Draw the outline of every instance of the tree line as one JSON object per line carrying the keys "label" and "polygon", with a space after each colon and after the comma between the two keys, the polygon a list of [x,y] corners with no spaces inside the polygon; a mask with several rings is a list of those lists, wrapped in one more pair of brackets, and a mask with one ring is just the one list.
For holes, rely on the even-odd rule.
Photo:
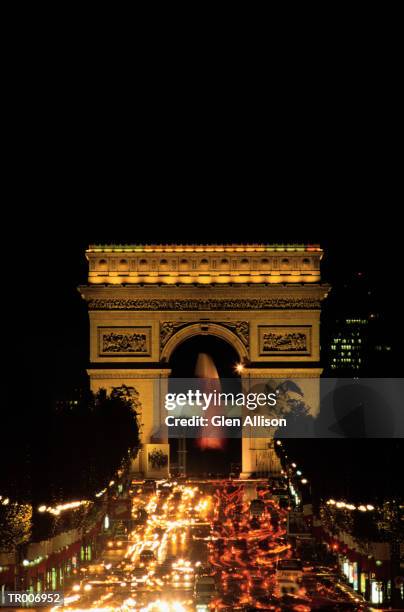
{"label": "tree line", "polygon": [[31,503],[35,506],[44,503],[58,503],[75,499],[88,499],[107,484],[117,470],[135,451],[139,443],[139,430],[135,411],[131,399],[118,390],[109,394],[103,389],[94,394],[86,388],[75,401],[54,402],[38,390],[35,402],[25,402],[23,395],[18,393],[18,389],[14,389],[9,394],[3,410],[3,439],[0,443],[0,494],[8,497],[13,501]]}

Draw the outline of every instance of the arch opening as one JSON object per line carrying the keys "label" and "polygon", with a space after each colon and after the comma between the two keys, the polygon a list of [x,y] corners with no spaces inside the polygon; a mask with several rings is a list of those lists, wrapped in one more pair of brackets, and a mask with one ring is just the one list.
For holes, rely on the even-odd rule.
{"label": "arch opening", "polygon": [[235,368],[240,361],[240,356],[232,344],[222,338],[212,334],[201,334],[199,335],[193,335],[179,342],[171,354],[169,361],[169,365],[171,369],[171,378],[194,378],[197,361],[199,354],[206,354],[211,357],[216,367],[220,379],[225,379],[240,378]]}
{"label": "arch opening", "polygon": [[[178,392],[178,386],[183,387],[184,381],[179,382],[179,379],[198,379],[198,386],[203,383],[203,364],[207,364],[206,371],[207,379],[217,376],[220,391],[237,393],[241,391],[241,379],[236,367],[240,361],[240,357],[234,346],[229,342],[215,335],[207,334],[189,336],[177,345],[170,356],[169,363],[172,372],[169,381],[169,392]],[[188,475],[228,477],[230,472],[238,475],[241,468],[241,438],[222,438],[216,448],[203,448],[201,441],[195,438],[170,439],[170,451],[174,462],[171,467],[172,473],[180,475],[184,472]],[[192,380],[188,381],[192,386]]]}

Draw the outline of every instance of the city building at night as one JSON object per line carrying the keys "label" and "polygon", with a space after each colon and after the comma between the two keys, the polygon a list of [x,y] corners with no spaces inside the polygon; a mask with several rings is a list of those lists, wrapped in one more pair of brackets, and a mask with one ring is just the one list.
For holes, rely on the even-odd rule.
{"label": "city building at night", "polygon": [[340,371],[342,370],[358,374],[366,360],[366,352],[368,341],[368,320],[364,318],[347,318],[339,324],[339,329],[336,334],[332,339],[330,347],[330,366],[332,371]]}
{"label": "city building at night", "polygon": [[395,363],[399,355],[395,355],[393,337],[393,321],[384,311],[383,303],[375,290],[372,282],[363,273],[355,273],[347,280],[337,282],[331,292],[327,305],[327,311],[324,315],[324,329],[322,335],[322,357],[324,361],[325,372],[329,376],[371,376],[376,377],[389,376],[396,370]]}

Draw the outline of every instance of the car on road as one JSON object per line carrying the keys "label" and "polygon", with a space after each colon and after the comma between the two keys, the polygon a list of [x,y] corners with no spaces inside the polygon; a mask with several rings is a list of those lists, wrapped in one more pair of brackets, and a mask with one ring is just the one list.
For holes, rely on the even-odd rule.
{"label": "car on road", "polygon": [[303,575],[303,565],[300,559],[289,558],[287,559],[282,559],[278,560],[276,568],[276,578],[278,582],[282,580],[289,580],[300,581]]}
{"label": "car on road", "polygon": [[214,569],[212,565],[208,563],[200,563],[202,564],[196,566],[196,571],[195,569],[196,576],[212,576],[215,570]]}
{"label": "car on road", "polygon": [[142,488],[144,493],[152,492],[153,494],[156,490],[156,481],[152,479],[148,479],[144,481]]}
{"label": "car on road", "polygon": [[235,549],[244,551],[247,550],[248,546],[246,538],[237,538],[235,539],[230,541],[231,544]]}
{"label": "car on road", "polygon": [[253,499],[250,503],[250,513],[252,517],[257,518],[261,516],[265,511],[265,504],[263,500],[259,499]]}
{"label": "car on road", "polygon": [[211,527],[210,523],[206,522],[201,522],[199,523],[195,523],[195,524],[191,526],[191,531],[192,539],[195,540],[203,540],[210,537],[211,535]]}
{"label": "car on road", "polygon": [[279,597],[282,597],[286,595],[296,595],[299,593],[300,585],[295,581],[291,579],[285,578],[280,578],[282,579],[277,579],[276,586],[275,590]]}
{"label": "car on road", "polygon": [[280,509],[289,510],[291,506],[290,507],[291,502],[289,497],[283,496],[279,498],[279,507]]}
{"label": "car on road", "polygon": [[153,551],[148,549],[145,549],[139,554],[140,564],[145,566],[151,563],[156,561],[155,555]]}
{"label": "car on road", "polygon": [[137,583],[145,583],[146,581],[148,576],[147,569],[143,567],[136,567],[132,572],[132,580]]}
{"label": "car on road", "polygon": [[252,518],[250,522],[250,526],[252,530],[256,530],[260,529],[261,525],[259,519],[254,517],[255,518]]}
{"label": "car on road", "polygon": [[123,544],[124,544],[122,539],[115,539],[108,541],[107,545],[108,549],[109,550],[114,550],[118,549],[123,550]]}
{"label": "car on road", "polygon": [[89,575],[93,576],[100,575],[104,575],[105,573],[105,567],[104,563],[92,563],[87,566],[87,571]]}
{"label": "car on road", "polygon": [[196,605],[209,604],[214,597],[216,596],[217,592],[215,580],[212,576],[201,576],[200,577],[196,577],[194,587],[194,597]]}

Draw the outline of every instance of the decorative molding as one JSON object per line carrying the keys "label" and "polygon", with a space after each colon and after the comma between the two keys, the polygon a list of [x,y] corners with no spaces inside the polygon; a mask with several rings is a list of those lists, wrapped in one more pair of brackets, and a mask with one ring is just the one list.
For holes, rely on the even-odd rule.
{"label": "decorative molding", "polygon": [[151,337],[151,327],[98,327],[98,344],[100,357],[117,357],[128,356],[126,357],[146,356],[150,355]]}
{"label": "decorative molding", "polygon": [[264,369],[260,367],[257,368],[253,367],[248,367],[243,370],[242,378],[246,381],[254,381],[255,379],[278,380],[288,378],[318,379],[324,370],[321,368],[299,368],[281,368],[277,369],[269,368]]}
{"label": "decorative molding", "polygon": [[[197,320],[198,321],[166,321],[161,323],[160,328],[160,347],[162,350],[172,336],[179,330],[194,324],[209,324],[209,322]],[[235,333],[248,349],[249,343],[249,323],[246,321],[218,321],[212,321],[215,325],[219,325],[225,327]]]}
{"label": "decorative molding", "polygon": [[178,330],[187,325],[191,323],[188,322],[165,321],[160,324],[160,347],[162,350],[168,341]]}
{"label": "decorative molding", "polygon": [[119,298],[92,298],[88,300],[88,306],[89,310],[120,310],[151,311],[204,311],[243,310],[257,310],[290,309],[309,310],[320,309],[320,299],[300,297],[292,298],[294,297],[282,298],[275,297],[263,299],[258,298],[244,299],[216,299],[212,298],[206,299],[141,299]]}
{"label": "decorative molding", "polygon": [[259,326],[259,351],[261,356],[276,355],[310,355],[312,351],[311,346],[311,326],[281,326],[276,325],[272,326]]}
{"label": "decorative molding", "polygon": [[88,368],[87,372],[91,379],[104,380],[102,381],[115,380],[143,380],[141,379],[156,380],[165,379],[169,377],[171,373],[171,369],[167,368],[163,369],[152,368],[138,369],[133,369],[117,370],[108,368],[102,369]]}
{"label": "decorative molding", "polygon": [[219,322],[219,324],[225,326],[236,334],[247,348],[249,347],[249,323],[246,321],[237,321],[235,322]]}

